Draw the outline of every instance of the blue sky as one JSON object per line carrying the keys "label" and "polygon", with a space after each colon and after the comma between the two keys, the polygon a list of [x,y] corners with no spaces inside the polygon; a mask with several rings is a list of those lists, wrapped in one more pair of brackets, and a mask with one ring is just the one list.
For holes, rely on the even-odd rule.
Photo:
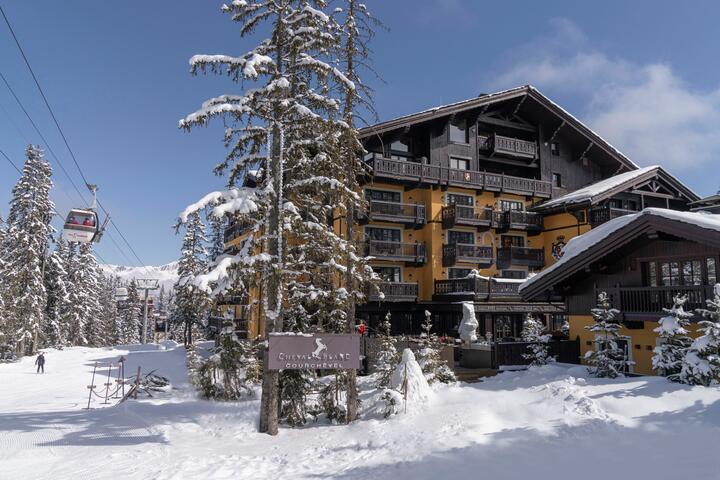
{"label": "blue sky", "polygon": [[[678,2],[652,0],[629,2],[526,1],[488,2],[473,0],[367,0],[367,5],[390,29],[379,33],[374,45],[375,66],[385,82],[369,80],[376,88],[376,104],[381,120],[511,86],[532,83],[642,165],[662,164],[702,195],[713,193],[720,187],[720,59],[715,50],[720,41],[716,20],[720,15],[720,4],[712,1]],[[221,123],[188,134],[177,129],[177,120],[198,107],[208,97],[237,91],[237,87],[223,77],[191,77],[187,60],[196,53],[241,54],[252,45],[238,36],[237,27],[218,11],[222,2],[179,0],[172,2],[23,1],[0,0],[16,31],[86,175],[100,186],[100,198],[143,261],[148,264],[166,263],[178,257],[180,239],[171,228],[178,212],[208,191],[221,188],[223,180],[212,175],[212,168],[224,155]],[[68,171],[83,185],[4,25],[0,23],[0,67]],[[5,87],[0,84],[0,148],[20,164],[27,141],[41,143]],[[79,198],[53,157],[47,154],[56,171],[53,197],[60,212],[79,204]],[[7,213],[7,199],[18,174],[2,159],[0,163],[0,216]],[[108,237],[96,249],[103,259],[112,263],[131,263]]]}

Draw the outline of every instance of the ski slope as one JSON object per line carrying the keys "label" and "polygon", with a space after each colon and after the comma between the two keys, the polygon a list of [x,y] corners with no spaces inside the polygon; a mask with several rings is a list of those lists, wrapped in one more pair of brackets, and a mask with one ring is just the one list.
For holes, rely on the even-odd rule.
{"label": "ski slope", "polygon": [[[47,352],[46,374],[35,375],[31,357],[16,364],[0,364],[0,478],[15,479],[243,479],[439,479],[444,478],[535,479],[580,478],[584,480],[616,478],[689,479],[719,479],[720,463],[716,448],[720,437],[720,389],[674,385],[661,378],[644,377],[612,380],[587,379],[583,368],[558,365],[521,372],[507,372],[481,383],[464,384],[436,389],[425,406],[386,421],[368,412],[373,395],[364,379],[364,418],[350,426],[334,426],[319,422],[300,429],[282,428],[277,438],[256,434],[258,402],[222,403],[198,400],[187,384],[183,348],[170,344],[166,350],[156,345],[108,349],[75,348]],[[93,362],[114,360],[126,354],[128,372],[142,364],[143,371],[154,370],[170,378],[175,389],[156,398],[128,402],[120,406],[83,410]]]}
{"label": "ski slope", "polygon": [[158,280],[159,284],[159,288],[164,287],[166,292],[171,292],[179,277],[178,270],[178,262],[176,261],[160,266],[149,266],[135,267],[105,264],[101,264],[100,267],[106,275],[115,276],[119,277],[123,284],[129,284],[132,280],[143,279],[149,279]]}

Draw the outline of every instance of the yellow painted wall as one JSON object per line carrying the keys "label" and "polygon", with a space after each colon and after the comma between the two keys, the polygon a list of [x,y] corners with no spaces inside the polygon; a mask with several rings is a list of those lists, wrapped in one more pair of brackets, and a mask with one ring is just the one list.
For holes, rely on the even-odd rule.
{"label": "yellow painted wall", "polygon": [[[620,330],[620,335],[630,337],[632,355],[632,359],[635,363],[633,373],[651,375],[656,374],[652,369],[652,360],[653,350],[656,345],[657,334],[652,330],[657,327],[657,322],[643,322],[645,328],[641,329],[628,329],[623,326]],[[569,317],[570,331],[569,335],[570,339],[580,338],[580,346],[581,356],[584,364],[584,355],[594,348],[593,343],[595,336],[593,332],[588,331],[585,327],[589,326],[595,323],[591,315],[572,315]],[[696,326],[694,324],[691,328],[691,336],[695,338],[698,334]]]}
{"label": "yellow painted wall", "polygon": [[547,267],[555,263],[555,259],[552,254],[552,250],[553,244],[561,241],[567,243],[570,239],[585,233],[591,229],[589,223],[579,224],[575,216],[569,213],[564,212],[545,216],[543,220],[544,224],[544,232],[537,236],[533,243],[536,248],[544,248],[545,254],[545,266]]}

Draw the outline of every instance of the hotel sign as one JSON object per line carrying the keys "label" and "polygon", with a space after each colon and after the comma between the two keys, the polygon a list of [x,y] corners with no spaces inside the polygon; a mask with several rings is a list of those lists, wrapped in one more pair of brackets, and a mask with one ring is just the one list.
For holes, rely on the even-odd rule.
{"label": "hotel sign", "polygon": [[352,334],[341,335],[337,334],[315,334],[311,335],[301,334],[269,334],[269,370],[292,369],[360,369],[360,336]]}

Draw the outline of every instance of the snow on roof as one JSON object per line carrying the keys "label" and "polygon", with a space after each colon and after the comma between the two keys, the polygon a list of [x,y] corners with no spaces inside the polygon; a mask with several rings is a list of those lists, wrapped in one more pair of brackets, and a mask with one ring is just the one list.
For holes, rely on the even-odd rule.
{"label": "snow on roof", "polygon": [[580,236],[572,238],[563,249],[563,255],[556,263],[526,280],[519,288],[521,292],[550,273],[560,268],[565,264],[582,254],[597,244],[603,241],[614,232],[646,215],[660,216],[672,220],[685,223],[720,232],[720,214],[711,214],[699,212],[687,212],[658,208],[647,208],[641,212],[616,218],[601,225]]}
{"label": "snow on roof", "polygon": [[651,171],[660,169],[659,165],[654,165],[623,173],[592,184],[550,201],[538,206],[539,209],[549,209],[560,206],[578,204],[578,203],[591,202],[594,198],[637,178]]}

